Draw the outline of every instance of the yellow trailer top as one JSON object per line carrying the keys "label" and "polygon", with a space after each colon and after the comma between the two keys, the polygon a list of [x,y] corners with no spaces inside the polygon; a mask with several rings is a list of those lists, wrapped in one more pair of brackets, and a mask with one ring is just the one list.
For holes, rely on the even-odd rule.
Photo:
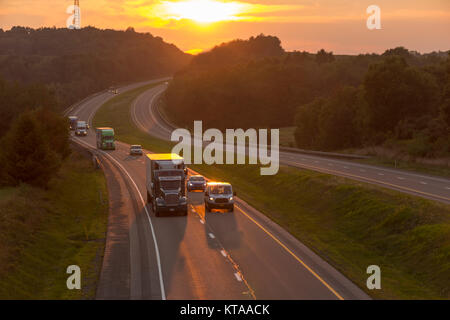
{"label": "yellow trailer top", "polygon": [[171,153],[166,154],[147,154],[147,156],[150,160],[154,161],[171,160],[184,160],[182,157],[177,154],[173,153]]}

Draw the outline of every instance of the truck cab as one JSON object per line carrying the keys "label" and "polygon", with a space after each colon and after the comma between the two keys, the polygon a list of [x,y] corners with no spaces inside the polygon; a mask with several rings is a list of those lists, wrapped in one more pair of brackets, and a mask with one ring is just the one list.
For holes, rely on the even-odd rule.
{"label": "truck cab", "polygon": [[76,116],[70,116],[68,117],[69,121],[69,126],[70,130],[76,130],[78,119],[78,117]]}
{"label": "truck cab", "polygon": [[97,148],[103,150],[115,150],[114,133],[114,128],[104,127],[102,128],[96,128],[96,138]]}
{"label": "truck cab", "polygon": [[169,214],[174,214],[180,212],[187,216],[187,202],[185,185],[186,181],[186,168],[183,158],[176,154],[147,154],[146,159],[146,176],[147,198],[147,202],[152,205],[152,210],[158,218],[164,213]]}
{"label": "truck cab", "polygon": [[77,125],[75,133],[75,135],[80,136],[87,136],[88,131],[88,127],[86,121],[77,121]]}

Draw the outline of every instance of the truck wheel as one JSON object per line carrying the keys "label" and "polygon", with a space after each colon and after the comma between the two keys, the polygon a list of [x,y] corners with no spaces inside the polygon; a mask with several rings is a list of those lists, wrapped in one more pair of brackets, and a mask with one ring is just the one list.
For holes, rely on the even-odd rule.
{"label": "truck wheel", "polygon": [[152,203],[152,198],[149,192],[147,190],[147,201],[148,203]]}
{"label": "truck wheel", "polygon": [[159,212],[157,207],[156,202],[152,202],[152,209],[155,214],[156,217],[160,217],[160,212]]}
{"label": "truck wheel", "polygon": [[234,212],[234,205],[232,205],[229,210],[229,212]]}
{"label": "truck wheel", "polygon": [[156,201],[153,201],[152,204],[152,209],[155,214],[156,217],[161,217],[161,213],[158,209],[158,206],[156,205]]}

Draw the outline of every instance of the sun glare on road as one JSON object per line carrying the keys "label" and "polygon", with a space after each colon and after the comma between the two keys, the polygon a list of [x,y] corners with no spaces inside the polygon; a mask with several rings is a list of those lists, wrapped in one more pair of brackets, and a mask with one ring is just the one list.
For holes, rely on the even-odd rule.
{"label": "sun glare on road", "polygon": [[163,5],[168,15],[173,19],[179,20],[182,19],[187,19],[202,23],[209,23],[222,21],[239,20],[239,14],[245,11],[247,4],[236,2],[224,2],[212,0],[189,0],[183,1],[174,2],[164,1]]}

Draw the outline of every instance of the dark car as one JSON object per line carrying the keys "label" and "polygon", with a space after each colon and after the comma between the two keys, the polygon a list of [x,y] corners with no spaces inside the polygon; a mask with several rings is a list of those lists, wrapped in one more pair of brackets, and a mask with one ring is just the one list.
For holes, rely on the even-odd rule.
{"label": "dark car", "polygon": [[200,175],[192,175],[194,176],[190,176],[188,181],[187,182],[187,191],[189,192],[193,190],[199,190],[204,191],[206,187],[206,181],[204,177]]}

